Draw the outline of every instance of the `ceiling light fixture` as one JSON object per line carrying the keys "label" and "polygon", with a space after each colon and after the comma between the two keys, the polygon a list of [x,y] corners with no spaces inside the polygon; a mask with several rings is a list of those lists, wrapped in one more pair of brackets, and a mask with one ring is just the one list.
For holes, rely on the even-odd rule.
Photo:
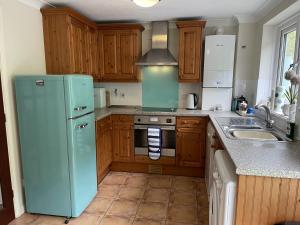
{"label": "ceiling light fixture", "polygon": [[162,0],[132,0],[135,4],[141,7],[152,7],[158,3],[158,2]]}

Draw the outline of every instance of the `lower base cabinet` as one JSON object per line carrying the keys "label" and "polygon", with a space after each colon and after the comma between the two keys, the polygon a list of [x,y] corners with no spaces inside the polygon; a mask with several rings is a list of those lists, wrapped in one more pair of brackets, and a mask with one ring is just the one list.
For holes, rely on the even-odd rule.
{"label": "lower base cabinet", "polygon": [[175,175],[191,176],[204,177],[205,163],[206,130],[208,118],[204,117],[177,117],[177,126],[176,131],[177,135],[176,146],[176,157],[161,157],[161,159],[157,161],[150,160],[147,156],[135,156],[134,149],[134,117],[130,115],[113,115],[97,121],[97,132],[97,163],[98,181],[99,183],[110,170],[117,171],[137,172],[150,173],[155,173]]}
{"label": "lower base cabinet", "polygon": [[177,117],[177,124],[176,133],[177,137],[176,142],[176,165],[184,167],[197,167],[201,172],[201,176],[204,177],[205,163],[205,158],[206,136],[206,130],[208,119],[205,117]]}
{"label": "lower base cabinet", "polygon": [[113,150],[112,135],[112,121],[110,116],[96,122],[96,136],[97,166],[97,175],[98,183],[103,179],[109,170],[109,167],[112,162],[113,157],[112,154]]}
{"label": "lower base cabinet", "polygon": [[113,124],[113,161],[120,162],[134,162],[134,120],[133,116],[121,115],[114,115],[112,116]]}

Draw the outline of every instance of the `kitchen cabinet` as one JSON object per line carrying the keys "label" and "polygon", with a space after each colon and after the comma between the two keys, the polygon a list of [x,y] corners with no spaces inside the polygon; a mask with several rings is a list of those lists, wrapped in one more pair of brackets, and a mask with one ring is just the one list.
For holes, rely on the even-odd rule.
{"label": "kitchen cabinet", "polygon": [[96,24],[72,10],[68,8],[47,8],[41,10],[43,17],[44,44],[45,48],[46,68],[48,74],[70,74],[75,73],[92,75],[96,78],[98,69],[97,68],[96,54],[97,50],[96,40],[97,36],[96,31]]}
{"label": "kitchen cabinet", "polygon": [[198,167],[203,171],[200,173],[204,175],[205,161],[206,132],[207,118],[203,117],[204,118],[198,117],[200,118],[194,117],[177,117],[177,126],[176,131],[177,135],[176,146],[176,162],[177,166],[190,167]]}
{"label": "kitchen cabinet", "polygon": [[109,167],[112,161],[113,146],[112,137],[112,120],[110,116],[96,122],[96,134],[97,164],[97,173],[98,183],[102,180],[109,170]]}
{"label": "kitchen cabinet", "polygon": [[145,28],[139,24],[104,24],[98,25],[73,10],[69,8],[61,7],[63,8],[47,8],[41,10],[43,17],[44,43],[45,48],[46,68],[48,74],[88,74],[93,76],[94,80],[105,82],[138,82],[140,79],[140,68],[134,64],[141,55],[142,48],[142,32]]}
{"label": "kitchen cabinet", "polygon": [[134,162],[134,129],[133,131],[134,125],[134,121],[133,116],[121,115],[114,115],[112,116],[113,124],[113,161],[122,162]]}
{"label": "kitchen cabinet", "polygon": [[135,82],[139,81],[140,77],[140,71],[139,67],[135,65],[136,60],[141,56],[141,33],[144,29],[141,25],[135,24],[121,24],[117,25],[98,25],[98,34],[99,56],[100,67],[99,68],[100,80],[104,82]]}
{"label": "kitchen cabinet", "polygon": [[206,21],[202,21],[181,21],[175,22],[179,30],[179,82],[197,82],[201,81],[202,51],[202,41],[203,33]]}
{"label": "kitchen cabinet", "polygon": [[240,175],[238,178],[237,191],[236,212],[235,225],[258,224],[271,225],[280,223],[283,221],[300,221],[300,179],[293,179],[272,177],[248,176]]}

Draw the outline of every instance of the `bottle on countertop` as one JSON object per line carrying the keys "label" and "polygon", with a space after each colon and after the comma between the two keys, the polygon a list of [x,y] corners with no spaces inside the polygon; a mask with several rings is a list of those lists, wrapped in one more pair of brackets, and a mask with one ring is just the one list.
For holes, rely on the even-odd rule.
{"label": "bottle on countertop", "polygon": [[289,139],[294,140],[295,132],[295,123],[293,122],[288,121],[287,124],[287,133],[286,135]]}

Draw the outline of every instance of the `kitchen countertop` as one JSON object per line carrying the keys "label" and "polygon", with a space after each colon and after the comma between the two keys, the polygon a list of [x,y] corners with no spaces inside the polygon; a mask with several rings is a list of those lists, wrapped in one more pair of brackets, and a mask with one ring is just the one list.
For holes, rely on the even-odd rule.
{"label": "kitchen countertop", "polygon": [[193,110],[179,109],[175,112],[143,112],[140,107],[111,107],[113,108],[97,109],[95,111],[95,116],[97,120],[101,119],[112,114],[144,115],[196,116],[209,116],[218,134],[223,145],[230,156],[236,168],[236,173],[239,175],[264,176],[268,177],[291,178],[300,179],[300,141],[294,142],[265,142],[249,140],[235,140],[227,138],[215,118],[222,117],[239,117],[236,113],[230,112],[217,112],[198,110]]}

